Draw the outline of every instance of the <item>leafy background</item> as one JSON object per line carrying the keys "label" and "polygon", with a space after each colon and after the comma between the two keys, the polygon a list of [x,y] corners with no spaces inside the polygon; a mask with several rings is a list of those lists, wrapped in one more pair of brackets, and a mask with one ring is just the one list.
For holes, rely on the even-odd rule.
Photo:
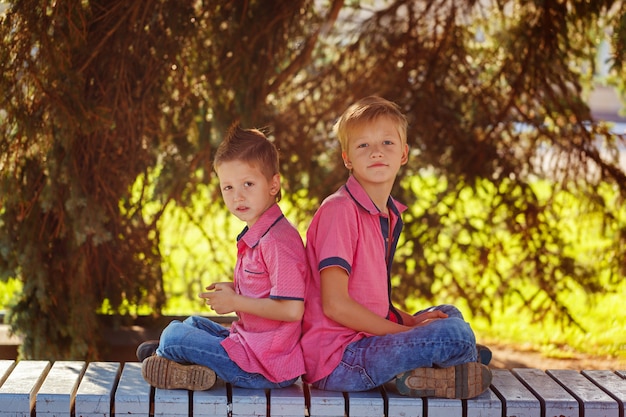
{"label": "leafy background", "polygon": [[[25,337],[19,354],[26,358],[98,358],[99,314],[161,314],[169,298],[192,294],[201,282],[228,275],[233,231],[222,211],[211,165],[212,154],[224,131],[236,120],[246,127],[264,127],[281,151],[285,201],[291,219],[303,229],[318,203],[347,179],[330,126],[348,104],[368,94],[378,94],[398,103],[410,121],[411,162],[402,170],[393,194],[409,206],[403,243],[393,270],[397,304],[444,301],[464,305],[471,320],[493,326],[513,308],[548,329],[549,323],[589,335],[580,299],[591,304],[596,294],[624,293],[626,237],[625,215],[626,175],[618,162],[625,138],[591,115],[586,98],[596,83],[612,85],[623,95],[625,75],[626,7],[623,1],[405,0],[373,1],[221,1],[26,0],[6,2],[0,20],[0,277],[7,282],[19,281],[19,291],[9,303],[7,318],[13,330]],[[609,73],[600,79],[595,67],[598,46],[610,44]],[[624,318],[611,314],[623,329]],[[187,223],[197,228],[183,234]]]}

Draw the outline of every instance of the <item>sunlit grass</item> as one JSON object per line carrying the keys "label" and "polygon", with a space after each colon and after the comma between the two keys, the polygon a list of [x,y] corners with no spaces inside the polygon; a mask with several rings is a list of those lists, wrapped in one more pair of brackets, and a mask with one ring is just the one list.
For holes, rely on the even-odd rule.
{"label": "sunlit grass", "polygon": [[577,352],[597,356],[608,356],[626,360],[626,310],[622,307],[626,294],[626,283],[622,283],[614,293],[590,297],[579,291],[563,295],[572,315],[582,328],[570,323],[556,323],[552,321],[535,321],[529,311],[510,306],[503,311],[494,313],[491,325],[485,320],[474,320],[472,324],[475,329],[484,339],[520,345],[525,345],[552,357],[567,357]]}
{"label": "sunlit grass", "polygon": [[[610,357],[626,361],[626,310],[622,307],[626,297],[626,281],[618,286],[615,292],[591,296],[586,295],[581,291],[576,291],[566,294],[561,294],[569,308],[569,312],[581,327],[565,322],[561,323],[550,320],[536,320],[530,310],[519,305],[510,305],[501,310],[495,310],[490,322],[485,318],[473,317],[466,303],[462,300],[441,299],[435,302],[453,304],[459,307],[477,335],[478,341],[487,344],[515,345],[527,349],[541,352],[548,357],[563,358],[573,357],[578,353],[602,357]],[[428,301],[412,299],[407,303],[413,312],[431,305]]]}

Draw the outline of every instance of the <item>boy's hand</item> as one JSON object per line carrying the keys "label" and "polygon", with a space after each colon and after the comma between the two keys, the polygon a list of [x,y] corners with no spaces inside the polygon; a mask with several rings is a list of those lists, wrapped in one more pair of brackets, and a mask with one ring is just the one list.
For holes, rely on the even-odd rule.
{"label": "boy's hand", "polygon": [[406,325],[413,327],[423,326],[428,324],[433,321],[446,318],[449,316],[442,311],[436,310],[430,311],[424,312],[414,316],[411,323],[406,323]]}
{"label": "boy's hand", "polygon": [[217,282],[211,284],[207,287],[206,288],[207,291],[211,291],[216,289],[216,286],[228,286],[234,290],[234,283],[232,282]]}
{"label": "boy's hand", "polygon": [[235,306],[235,302],[237,295],[234,290],[234,286],[232,282],[222,282],[218,283],[214,283],[206,287],[207,292],[200,293],[198,297],[205,299],[205,303],[210,306],[210,308],[219,314],[226,314],[234,312],[236,310]]}

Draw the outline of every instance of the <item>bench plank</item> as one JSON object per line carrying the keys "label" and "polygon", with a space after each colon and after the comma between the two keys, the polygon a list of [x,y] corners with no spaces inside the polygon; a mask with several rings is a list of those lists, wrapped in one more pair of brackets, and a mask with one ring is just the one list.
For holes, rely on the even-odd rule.
{"label": "bench plank", "polygon": [[399,417],[422,417],[424,414],[424,404],[422,398],[414,398],[399,394],[394,383],[387,383],[382,388],[387,402],[388,416]]}
{"label": "bench plank", "polygon": [[535,395],[540,401],[543,407],[545,417],[579,417],[579,405],[576,399],[569,394],[564,388],[542,370],[529,368],[515,368],[512,371]]}
{"label": "bench plank", "polygon": [[424,398],[425,408],[425,412],[428,417],[462,417],[463,415],[462,400],[458,399],[436,398]]}
{"label": "bench plank", "polygon": [[0,385],[1,387],[3,383],[10,373],[10,372],[15,364],[15,361],[11,360],[0,360]]}
{"label": "bench plank", "polygon": [[360,392],[349,392],[345,393],[345,397],[347,404],[348,412],[348,416],[369,417],[384,417],[384,400],[381,393],[378,389]]}
{"label": "bench plank", "polygon": [[88,366],[83,378],[78,388],[75,401],[75,415],[83,417],[111,417],[112,402],[115,387],[119,378],[121,366],[119,362],[91,362]]}
{"label": "bench plank", "polygon": [[154,393],[154,417],[162,416],[167,417],[188,416],[190,404],[190,391],[183,389],[165,389],[155,388]]}
{"label": "bench plank", "polygon": [[249,389],[237,387],[232,387],[232,417],[238,417],[267,416],[267,398],[266,391],[261,389]]}
{"label": "bench plank", "polygon": [[618,375],[625,379],[626,379],[626,370],[620,370],[616,372]]}
{"label": "bench plank", "polygon": [[81,378],[86,367],[86,363],[82,361],[58,361],[53,364],[36,396],[36,408],[37,416],[50,417],[70,417],[74,405],[75,397],[79,384]]}
{"label": "bench plank", "polygon": [[35,405],[36,394],[51,366],[50,362],[46,361],[18,361],[17,363],[0,388],[0,417],[30,417]]}
{"label": "bench plank", "polygon": [[502,417],[502,403],[495,393],[492,389],[489,389],[477,397],[466,400],[467,413],[466,417]]}
{"label": "bench plank", "polygon": [[576,398],[582,402],[584,415],[586,417],[619,417],[619,412],[617,402],[577,371],[573,370],[547,370],[546,373],[551,376]]}
{"label": "bench plank", "polygon": [[299,380],[294,384],[285,388],[270,390],[270,411],[269,415],[272,417],[303,417],[306,411],[304,389],[301,380]]}
{"label": "bench plank", "polygon": [[227,388],[225,382],[218,378],[215,384],[210,390],[196,391],[193,394],[192,402],[193,406],[193,417],[226,417],[231,415],[232,408],[230,403],[228,400]]}
{"label": "bench plank", "polygon": [[115,412],[117,416],[125,415],[141,417],[148,417],[150,412],[150,401],[151,387],[144,379],[141,372],[141,363],[137,362],[127,362],[124,365],[120,379],[114,396]]}
{"label": "bench plank", "polygon": [[588,378],[618,402],[618,406],[620,410],[620,416],[624,416],[624,412],[626,407],[626,379],[622,378],[615,373],[607,370],[583,370],[582,374]]}
{"label": "bench plank", "polygon": [[493,378],[492,383],[492,388],[497,395],[503,400],[503,417],[541,417],[541,409],[539,400],[508,370],[502,369],[492,369]]}
{"label": "bench plank", "polygon": [[309,412],[311,417],[344,417],[346,409],[345,400],[343,393],[339,392],[320,390],[307,385],[307,391],[309,392],[310,400],[310,408]]}

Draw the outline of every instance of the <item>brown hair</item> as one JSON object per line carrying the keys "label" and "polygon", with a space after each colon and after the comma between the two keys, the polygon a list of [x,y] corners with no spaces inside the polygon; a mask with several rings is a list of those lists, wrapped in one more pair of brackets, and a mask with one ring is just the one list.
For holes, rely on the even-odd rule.
{"label": "brown hair", "polygon": [[337,135],[343,152],[347,149],[350,129],[363,123],[372,121],[379,117],[385,116],[391,119],[396,125],[400,137],[403,144],[407,144],[407,133],[408,123],[406,118],[397,104],[378,96],[369,96],[358,101],[347,108],[336,123],[333,128]]}
{"label": "brown hair", "polygon": [[[239,160],[257,166],[267,179],[271,180],[274,175],[279,173],[279,158],[278,151],[273,143],[268,140],[264,133],[257,129],[242,129],[238,123],[230,128],[225,138],[218,147],[214,159],[213,165],[215,170],[222,162]],[[280,188],[276,196],[276,201],[280,201],[281,197]]]}

